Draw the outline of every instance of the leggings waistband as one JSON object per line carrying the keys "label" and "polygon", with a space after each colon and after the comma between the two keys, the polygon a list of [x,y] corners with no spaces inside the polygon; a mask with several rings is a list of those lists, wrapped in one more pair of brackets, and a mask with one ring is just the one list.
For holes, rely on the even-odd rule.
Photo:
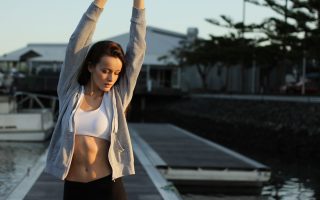
{"label": "leggings waistband", "polygon": [[87,182],[81,182],[77,181],[65,180],[65,182],[73,184],[82,185],[89,185],[96,184],[102,182],[111,182],[112,180],[112,176],[110,173],[110,175],[100,178],[98,178],[98,179]]}

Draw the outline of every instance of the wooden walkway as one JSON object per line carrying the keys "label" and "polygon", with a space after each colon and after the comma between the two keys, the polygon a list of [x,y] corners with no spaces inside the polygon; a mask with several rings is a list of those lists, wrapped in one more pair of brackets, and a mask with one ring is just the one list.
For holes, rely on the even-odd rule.
{"label": "wooden walkway", "polygon": [[220,145],[214,147],[209,145],[198,137],[193,137],[195,134],[187,134],[187,131],[171,124],[143,123],[130,123],[130,133],[135,137],[140,136],[152,149],[163,159],[162,165],[173,167],[185,167],[218,168],[222,168],[253,169],[258,169],[256,168],[266,169],[266,166],[243,156],[230,153],[232,152],[226,148],[219,148]]}
{"label": "wooden walkway", "polygon": [[[171,124],[143,123],[129,123],[129,127],[134,151],[136,175],[123,177],[124,186],[130,200],[182,200],[178,192],[193,192],[200,188],[205,188],[212,191],[216,189],[222,190],[229,183],[234,186],[243,186],[253,185],[259,187],[270,178],[270,169],[266,166],[251,159],[230,150],[222,146],[202,138]],[[62,199],[63,187],[63,181],[58,180],[50,175],[42,172],[39,177],[29,191],[23,198],[25,200],[36,200],[40,199],[53,200]]]}
{"label": "wooden walkway", "polygon": [[270,168],[245,156],[224,147],[218,144],[203,138],[171,124],[147,123],[130,123],[130,133],[136,140],[140,140],[140,145],[145,149],[145,153],[154,166],[158,169],[167,180],[173,183],[180,193],[222,193],[253,194],[260,194],[263,184],[270,180],[271,174]]}

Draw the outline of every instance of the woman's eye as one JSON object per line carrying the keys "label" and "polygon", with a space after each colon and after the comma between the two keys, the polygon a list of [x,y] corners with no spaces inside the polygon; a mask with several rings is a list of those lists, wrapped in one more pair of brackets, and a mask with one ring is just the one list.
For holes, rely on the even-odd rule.
{"label": "woman's eye", "polygon": [[[109,70],[102,70],[103,73],[109,73]],[[115,73],[115,75],[119,76],[120,73]]]}

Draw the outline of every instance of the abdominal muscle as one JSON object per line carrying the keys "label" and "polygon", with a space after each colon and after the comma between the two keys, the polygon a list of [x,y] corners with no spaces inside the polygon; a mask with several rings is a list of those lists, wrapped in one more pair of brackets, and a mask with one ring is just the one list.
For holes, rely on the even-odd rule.
{"label": "abdominal muscle", "polygon": [[106,140],[99,138],[91,136],[81,135],[75,135],[75,142],[74,151],[71,164],[66,180],[72,181],[83,182],[87,182],[107,176],[112,173],[112,169],[109,162],[108,157],[108,151],[110,146],[110,142]]}

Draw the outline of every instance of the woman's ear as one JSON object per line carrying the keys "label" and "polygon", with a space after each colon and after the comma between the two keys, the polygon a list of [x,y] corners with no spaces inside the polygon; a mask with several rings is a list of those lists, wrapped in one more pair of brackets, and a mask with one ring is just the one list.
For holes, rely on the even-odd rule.
{"label": "woman's ear", "polygon": [[87,67],[89,72],[93,72],[92,71],[94,67],[94,65],[90,62],[89,61]]}

